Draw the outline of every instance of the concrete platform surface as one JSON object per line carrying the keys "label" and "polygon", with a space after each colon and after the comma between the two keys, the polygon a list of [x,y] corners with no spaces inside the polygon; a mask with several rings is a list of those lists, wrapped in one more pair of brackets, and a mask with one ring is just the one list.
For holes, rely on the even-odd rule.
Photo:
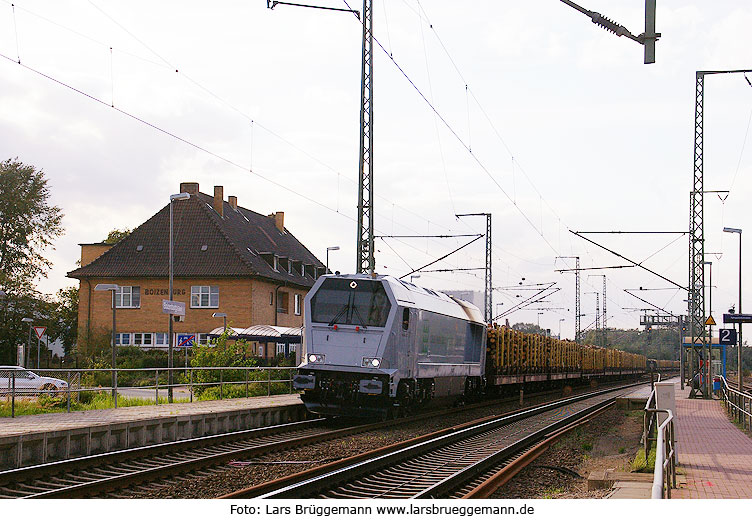
{"label": "concrete platform surface", "polygon": [[257,397],[187,403],[180,403],[73,412],[21,416],[16,418],[0,418],[0,471],[25,466],[154,444],[237,431],[302,420],[308,416],[298,393],[265,397]]}
{"label": "concrete platform surface", "polygon": [[121,423],[159,418],[253,409],[302,403],[298,394],[282,395],[196,402],[138,406],[108,409],[19,416],[15,418],[0,418],[0,438],[5,437],[43,431],[56,431],[116,423]]}

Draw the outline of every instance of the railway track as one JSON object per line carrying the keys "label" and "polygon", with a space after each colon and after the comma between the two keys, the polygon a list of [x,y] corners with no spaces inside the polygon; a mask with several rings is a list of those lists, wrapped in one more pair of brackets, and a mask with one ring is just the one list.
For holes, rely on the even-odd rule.
{"label": "railway track", "polygon": [[[456,408],[435,411],[399,420],[352,426],[335,426],[320,419],[223,434],[130,449],[0,472],[0,499],[13,498],[76,498],[102,496],[138,497],[167,478],[186,477],[198,477],[229,468],[227,464],[234,460],[245,459],[348,436],[380,430],[458,412]],[[493,400],[470,405],[463,410],[475,409],[496,404],[504,400]],[[551,394],[544,392],[529,397],[536,397]],[[445,433],[460,427],[440,432]]]}
{"label": "railway track", "polygon": [[498,417],[489,418],[390,446],[261,485],[228,494],[225,498],[393,498],[397,499],[485,497],[524,465],[548,443],[573,425],[612,405],[626,387],[619,387],[541,405]]}

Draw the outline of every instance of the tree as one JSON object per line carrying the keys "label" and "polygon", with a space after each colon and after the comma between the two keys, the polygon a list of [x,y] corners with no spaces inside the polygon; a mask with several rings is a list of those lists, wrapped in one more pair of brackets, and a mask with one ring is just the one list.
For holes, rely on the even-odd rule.
{"label": "tree", "polygon": [[546,330],[542,328],[536,324],[519,322],[521,323],[515,323],[512,327],[512,329],[525,333],[542,335],[546,335]]}
{"label": "tree", "polygon": [[0,162],[0,289],[7,291],[29,290],[37,278],[45,275],[51,264],[43,255],[44,250],[50,248],[54,240],[64,232],[62,225],[63,215],[59,207],[49,205],[50,190],[43,172],[30,165],[25,165],[14,158]]}
{"label": "tree", "polygon": [[57,329],[56,338],[61,340],[66,356],[70,353],[76,342],[77,338],[78,316],[78,290],[74,287],[68,287],[62,289],[57,292],[57,300],[54,313],[56,328]]}
{"label": "tree", "polygon": [[113,245],[119,242],[130,234],[132,230],[126,229],[120,230],[114,229],[110,231],[106,239],[103,240],[104,243]]}

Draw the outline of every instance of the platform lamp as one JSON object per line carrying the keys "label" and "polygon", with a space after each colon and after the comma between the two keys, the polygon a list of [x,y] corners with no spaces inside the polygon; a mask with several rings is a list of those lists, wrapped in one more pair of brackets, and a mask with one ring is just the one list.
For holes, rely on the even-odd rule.
{"label": "platform lamp", "polygon": [[[737,228],[724,227],[723,232],[739,234],[739,277],[738,300],[738,308],[739,314],[743,314],[742,305],[742,230]],[[738,328],[737,350],[738,352],[738,372],[739,390],[743,392],[743,379],[742,356],[742,324],[740,321]]]}
{"label": "platform lamp", "polygon": [[[189,200],[191,193],[183,192],[170,195],[169,208],[169,296],[169,300],[173,302],[173,201]],[[168,402],[173,403],[173,315],[169,313],[168,370]]]}
{"label": "platform lamp", "polygon": [[28,359],[28,355],[30,351],[31,345],[31,339],[32,325],[35,319],[26,317],[22,319],[22,322],[26,322],[29,323],[28,340],[28,345],[24,357],[24,361],[23,366],[28,368],[27,363]]}
{"label": "platform lamp", "polygon": [[116,382],[115,370],[116,366],[116,293],[120,287],[116,284],[104,284],[100,283],[100,284],[95,285],[95,291],[110,291],[112,296],[112,384],[112,395],[116,409],[117,407],[117,400],[115,384]]}
{"label": "platform lamp", "polygon": [[326,250],[326,272],[330,274],[329,263],[329,252],[332,251],[337,251],[341,248],[338,246],[333,246],[331,247],[327,247]]}
{"label": "platform lamp", "polygon": [[[222,318],[224,327],[223,330],[223,334],[226,334],[227,330],[227,314],[225,313],[216,312],[212,314],[213,319],[214,318]],[[224,344],[226,350],[226,338]],[[187,348],[186,350],[186,357],[187,355]],[[187,364],[186,367],[187,369]]]}

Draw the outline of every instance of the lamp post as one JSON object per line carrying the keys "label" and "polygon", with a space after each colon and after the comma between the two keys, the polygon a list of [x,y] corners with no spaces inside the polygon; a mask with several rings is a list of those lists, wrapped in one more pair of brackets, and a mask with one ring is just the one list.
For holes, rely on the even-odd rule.
{"label": "lamp post", "polygon": [[28,368],[28,355],[30,351],[31,345],[31,337],[32,325],[35,319],[26,317],[22,319],[22,322],[26,322],[29,323],[28,340],[28,345],[24,357],[24,363],[21,364],[27,368]]}
{"label": "lamp post", "polygon": [[559,335],[559,340],[561,340],[561,322],[567,320],[564,318],[560,318],[559,321],[558,333]]}
{"label": "lamp post", "polygon": [[326,272],[330,274],[329,265],[329,252],[332,251],[336,251],[340,249],[340,247],[338,246],[334,246],[330,247],[326,247]]}
{"label": "lamp post", "polygon": [[[169,210],[169,300],[173,301],[173,201],[189,200],[190,194],[186,192],[176,194],[170,195]],[[168,402],[173,403],[173,315],[169,313],[168,369]]]}
{"label": "lamp post", "polygon": [[116,284],[105,284],[102,283],[95,285],[95,291],[111,291],[112,311],[112,374],[111,384],[112,388],[112,395],[116,409],[117,408],[116,383],[116,374],[115,370],[116,366],[116,293],[120,287]]}
{"label": "lamp post", "polygon": [[[227,314],[225,313],[216,312],[212,314],[213,319],[214,318],[222,318],[223,320],[223,335],[226,334],[227,330]],[[226,349],[226,338],[224,342],[224,348],[222,349]],[[187,348],[186,350],[186,357],[187,355]],[[186,359],[187,361],[187,356]],[[187,369],[187,364],[186,367]]]}
{"label": "lamp post", "polygon": [[[724,227],[723,232],[739,234],[739,269],[738,302],[738,308],[739,314],[743,314],[742,305],[742,230],[737,228]],[[742,323],[740,322],[738,326],[737,353],[738,361],[739,390],[743,392],[743,380],[742,357]]]}

